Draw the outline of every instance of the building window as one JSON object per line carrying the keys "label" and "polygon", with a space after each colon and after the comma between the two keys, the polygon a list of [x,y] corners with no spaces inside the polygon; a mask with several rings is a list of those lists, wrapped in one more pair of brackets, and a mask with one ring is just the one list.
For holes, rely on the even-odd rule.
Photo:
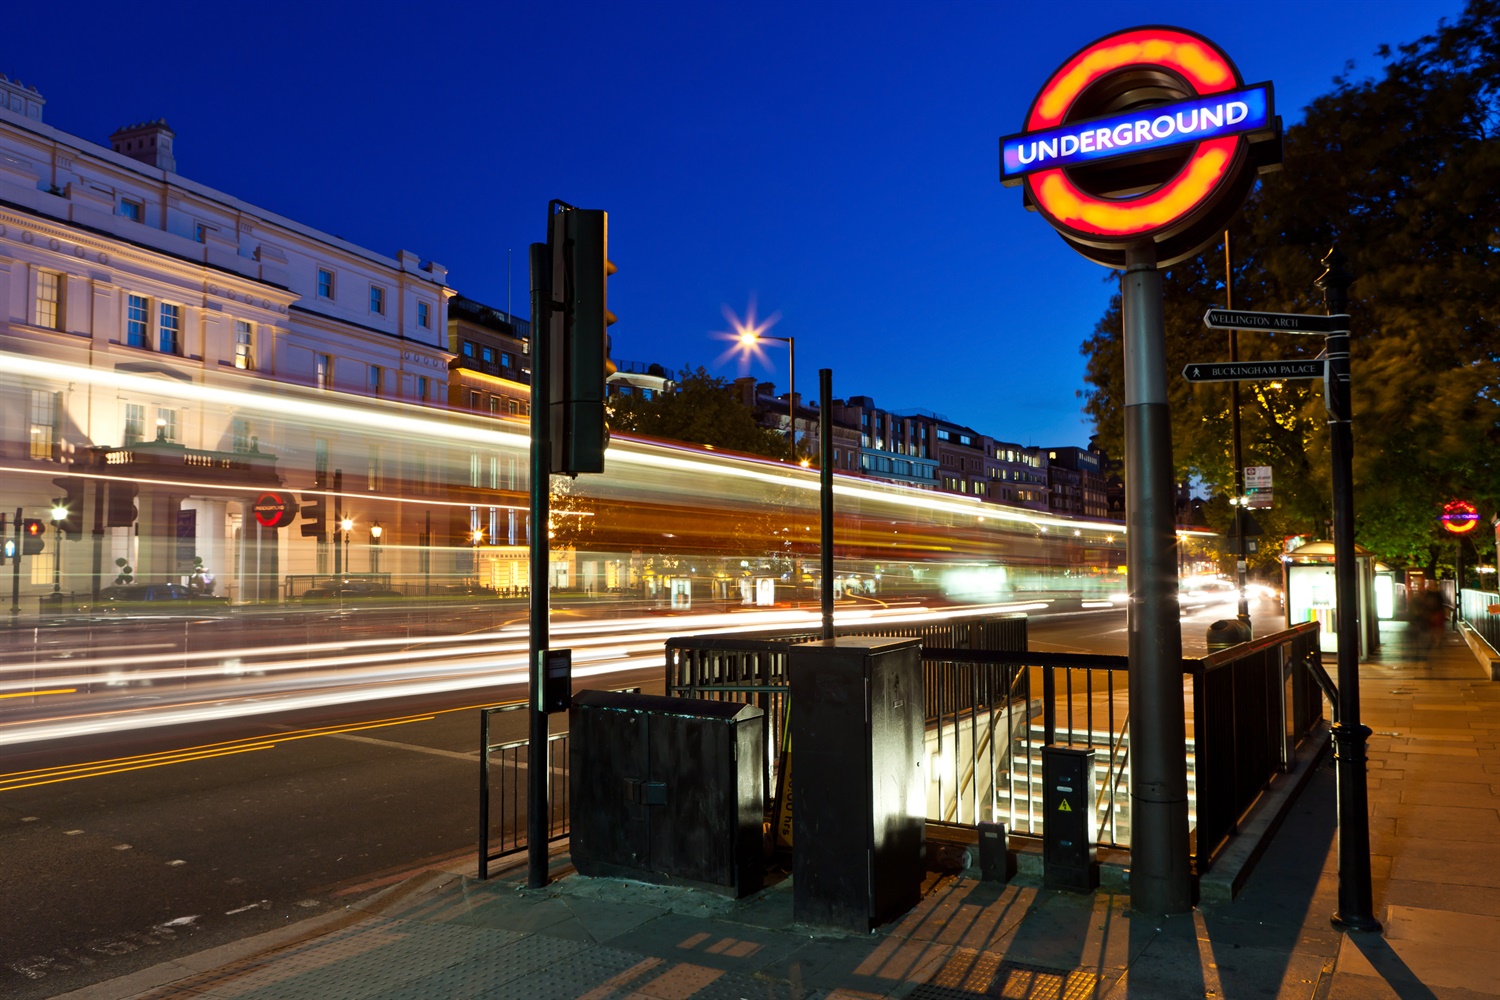
{"label": "building window", "polygon": [[370,312],[380,315],[384,315],[385,311],[385,307],[384,288],[372,285],[370,288]]}
{"label": "building window", "polygon": [[194,227],[194,238],[197,243],[206,243],[206,227],[200,223],[196,223]]}
{"label": "building window", "polygon": [[489,412],[492,414],[498,415],[500,410],[500,405],[501,401],[500,397],[492,396],[489,399]]}
{"label": "building window", "polygon": [[518,416],[521,411],[521,407],[519,401],[510,398],[507,402],[507,413],[511,416]]}
{"label": "building window", "polygon": [[502,368],[509,369],[513,367],[513,356],[507,352],[502,352],[500,356],[500,363]]}
{"label": "building window", "polygon": [[319,298],[332,300],[334,296],[334,274],[330,269],[319,268],[317,272],[317,294]]}
{"label": "building window", "polygon": [[164,303],[160,305],[159,350],[163,353],[182,354],[181,321],[181,306]]}
{"label": "building window", "polygon": [[251,436],[249,419],[242,417],[235,417],[232,422],[232,450],[237,453],[247,452],[251,451]]}
{"label": "building window", "polygon": [[332,387],[332,374],[333,360],[330,355],[318,352],[315,356],[316,374],[316,387],[320,389],[328,389]]}
{"label": "building window", "polygon": [[475,352],[473,343],[469,341],[463,341],[461,347],[461,352],[464,357],[473,358]]}
{"label": "building window", "polygon": [[419,401],[426,401],[428,397],[428,378],[425,376],[416,376],[416,396]]}
{"label": "building window", "polygon": [[482,348],[481,355],[482,362],[488,365],[494,363],[494,350],[490,347],[487,346]]}
{"label": "building window", "polygon": [[315,438],[314,445],[314,474],[316,483],[321,484],[326,482],[329,463],[330,448],[328,438]]}
{"label": "building window", "polygon": [[178,441],[178,415],[175,409],[159,407],[156,412],[156,440],[174,442]]}
{"label": "building window", "polygon": [[482,400],[481,393],[471,391],[469,395],[469,408],[476,411],[480,410]]}
{"label": "building window", "polygon": [[129,220],[135,222],[141,222],[143,217],[143,202],[127,199],[122,199],[120,203],[120,215]]}
{"label": "building window", "polygon": [[144,405],[140,404],[125,404],[124,411],[124,421],[123,446],[128,447],[138,443],[143,440],[145,431]]}
{"label": "building window", "polygon": [[429,329],[431,324],[430,305],[425,302],[417,302],[417,322],[419,327],[425,329]]}
{"label": "building window", "polygon": [[30,422],[29,432],[30,442],[30,458],[46,460],[53,458],[57,415],[57,394],[46,390],[31,390]]}
{"label": "building window", "polygon": [[59,330],[63,328],[62,296],[63,276],[57,273],[39,270],[37,277],[36,318],[37,326],[49,329]]}
{"label": "building window", "polygon": [[236,368],[247,370],[253,368],[253,324],[247,321],[237,320],[235,324],[235,347],[234,364]]}
{"label": "building window", "polygon": [[481,487],[481,463],[479,454],[471,451],[470,460],[470,486],[476,488]]}
{"label": "building window", "polygon": [[372,395],[377,396],[381,395],[383,373],[381,367],[374,365],[369,365],[369,390]]}
{"label": "building window", "polygon": [[149,346],[147,341],[149,324],[148,300],[144,297],[130,294],[127,299],[126,322],[126,342],[128,346],[145,349]]}
{"label": "building window", "polygon": [[376,444],[371,444],[368,449],[368,467],[367,488],[372,491],[381,490],[381,483],[383,460],[381,446]]}

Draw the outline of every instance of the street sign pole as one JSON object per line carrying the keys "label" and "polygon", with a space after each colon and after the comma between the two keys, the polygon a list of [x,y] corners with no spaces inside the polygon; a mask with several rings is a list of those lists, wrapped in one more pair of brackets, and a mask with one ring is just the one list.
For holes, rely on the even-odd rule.
{"label": "street sign pole", "polygon": [[1181,671],[1181,627],[1177,600],[1178,582],[1170,415],[1167,390],[1162,285],[1155,244],[1147,240],[1128,248],[1122,291],[1125,375],[1126,514],[1128,527],[1127,573],[1130,593],[1128,620],[1129,698],[1137,724],[1133,726],[1130,789],[1132,812],[1131,906],[1137,911],[1159,915],[1191,911],[1184,711]]}
{"label": "street sign pole", "polygon": [[[1246,592],[1247,564],[1245,542],[1245,525],[1243,513],[1243,500],[1245,496],[1242,449],[1241,422],[1241,400],[1238,380],[1231,383],[1231,410],[1232,460],[1234,470],[1235,500],[1233,507],[1234,521],[1234,552],[1238,597],[1237,616],[1248,628],[1251,623]],[[1225,251],[1226,306],[1232,309],[1232,297],[1230,235],[1226,228],[1224,235]],[[1231,328],[1228,332],[1228,344],[1231,365],[1238,362],[1237,329]]]}
{"label": "street sign pole", "polygon": [[[1328,329],[1325,339],[1328,367],[1324,393],[1330,431],[1337,618],[1338,713],[1331,733],[1335,747],[1338,811],[1338,909],[1331,919],[1335,926],[1356,931],[1381,931],[1381,924],[1373,915],[1367,782],[1367,740],[1372,731],[1360,722],[1359,683],[1359,655],[1360,633],[1354,529],[1352,456],[1353,452],[1349,323],[1346,318],[1339,330]],[[1346,312],[1347,290],[1353,279],[1337,246],[1324,259],[1325,270],[1316,283],[1324,291],[1329,317]]]}

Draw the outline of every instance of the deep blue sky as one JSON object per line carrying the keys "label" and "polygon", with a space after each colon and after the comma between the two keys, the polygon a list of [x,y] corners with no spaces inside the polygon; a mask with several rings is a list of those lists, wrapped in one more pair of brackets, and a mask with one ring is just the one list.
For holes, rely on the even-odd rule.
{"label": "deep blue sky", "polygon": [[[712,333],[727,329],[723,308],[781,315],[771,334],[796,337],[799,390],[815,396],[817,368],[833,368],[835,396],[870,395],[886,409],[929,408],[998,438],[1036,445],[1085,444],[1091,430],[1080,412],[1084,341],[1109,300],[1108,271],[1081,260],[997,178],[997,137],[1014,131],[1047,74],[1079,47],[1116,29],[1153,22],[1191,28],[1220,43],[1248,81],[1272,80],[1287,125],[1352,61],[1359,77],[1379,72],[1378,45],[1412,40],[1461,11],[1461,0],[1213,3],[895,3],[881,2],[711,3],[503,2],[82,4],[60,20],[52,6],[27,3],[7,12],[0,70],[41,90],[48,124],[99,143],[123,124],[164,116],[177,133],[175,152],[182,175],[392,256],[401,247],[449,266],[452,286],[474,299],[527,314],[527,244],[541,240],[548,199],[610,210],[615,357],[740,374]],[[786,389],[786,349],[774,344],[751,372]]]}

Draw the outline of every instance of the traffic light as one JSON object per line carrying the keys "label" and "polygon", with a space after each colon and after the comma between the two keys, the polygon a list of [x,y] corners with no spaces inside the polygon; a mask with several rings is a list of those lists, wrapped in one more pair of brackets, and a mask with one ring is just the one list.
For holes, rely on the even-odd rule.
{"label": "traffic light", "polygon": [[41,519],[29,518],[22,521],[22,546],[21,551],[23,555],[35,555],[41,553],[45,547],[45,541],[46,525]]}
{"label": "traffic light", "polygon": [[300,509],[303,519],[300,529],[303,537],[315,536],[320,539],[326,538],[326,516],[327,496],[321,493],[303,494]]}
{"label": "traffic light", "polygon": [[82,518],[84,507],[84,499],[85,481],[79,476],[67,476],[54,479],[54,484],[64,491],[64,496],[58,500],[58,507],[67,510],[67,516],[57,523],[62,534],[70,539],[76,540],[82,536]]}
{"label": "traffic light", "polygon": [[571,475],[602,472],[608,436],[605,421],[605,381],[617,369],[610,356],[609,326],[617,319],[607,308],[607,278],[617,270],[608,258],[607,211],[566,207],[553,215],[549,241],[552,258],[552,304],[561,316],[554,315],[548,329],[548,379],[551,407],[551,472]]}
{"label": "traffic light", "polygon": [[106,518],[105,523],[106,527],[128,527],[135,523],[137,515],[135,503],[138,492],[138,487],[135,481],[122,479],[109,481],[107,491]]}

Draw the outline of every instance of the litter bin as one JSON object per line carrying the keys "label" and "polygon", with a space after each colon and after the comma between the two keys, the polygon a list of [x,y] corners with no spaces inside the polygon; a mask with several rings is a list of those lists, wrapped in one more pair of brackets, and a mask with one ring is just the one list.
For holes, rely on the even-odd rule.
{"label": "litter bin", "polygon": [[1253,633],[1249,624],[1239,619],[1214,621],[1208,628],[1206,637],[1208,651],[1212,652],[1250,641]]}
{"label": "litter bin", "polygon": [[570,711],[570,855],[579,874],[698,886],[741,897],[763,886],[764,710],[740,703],[591,690],[577,693]]}

